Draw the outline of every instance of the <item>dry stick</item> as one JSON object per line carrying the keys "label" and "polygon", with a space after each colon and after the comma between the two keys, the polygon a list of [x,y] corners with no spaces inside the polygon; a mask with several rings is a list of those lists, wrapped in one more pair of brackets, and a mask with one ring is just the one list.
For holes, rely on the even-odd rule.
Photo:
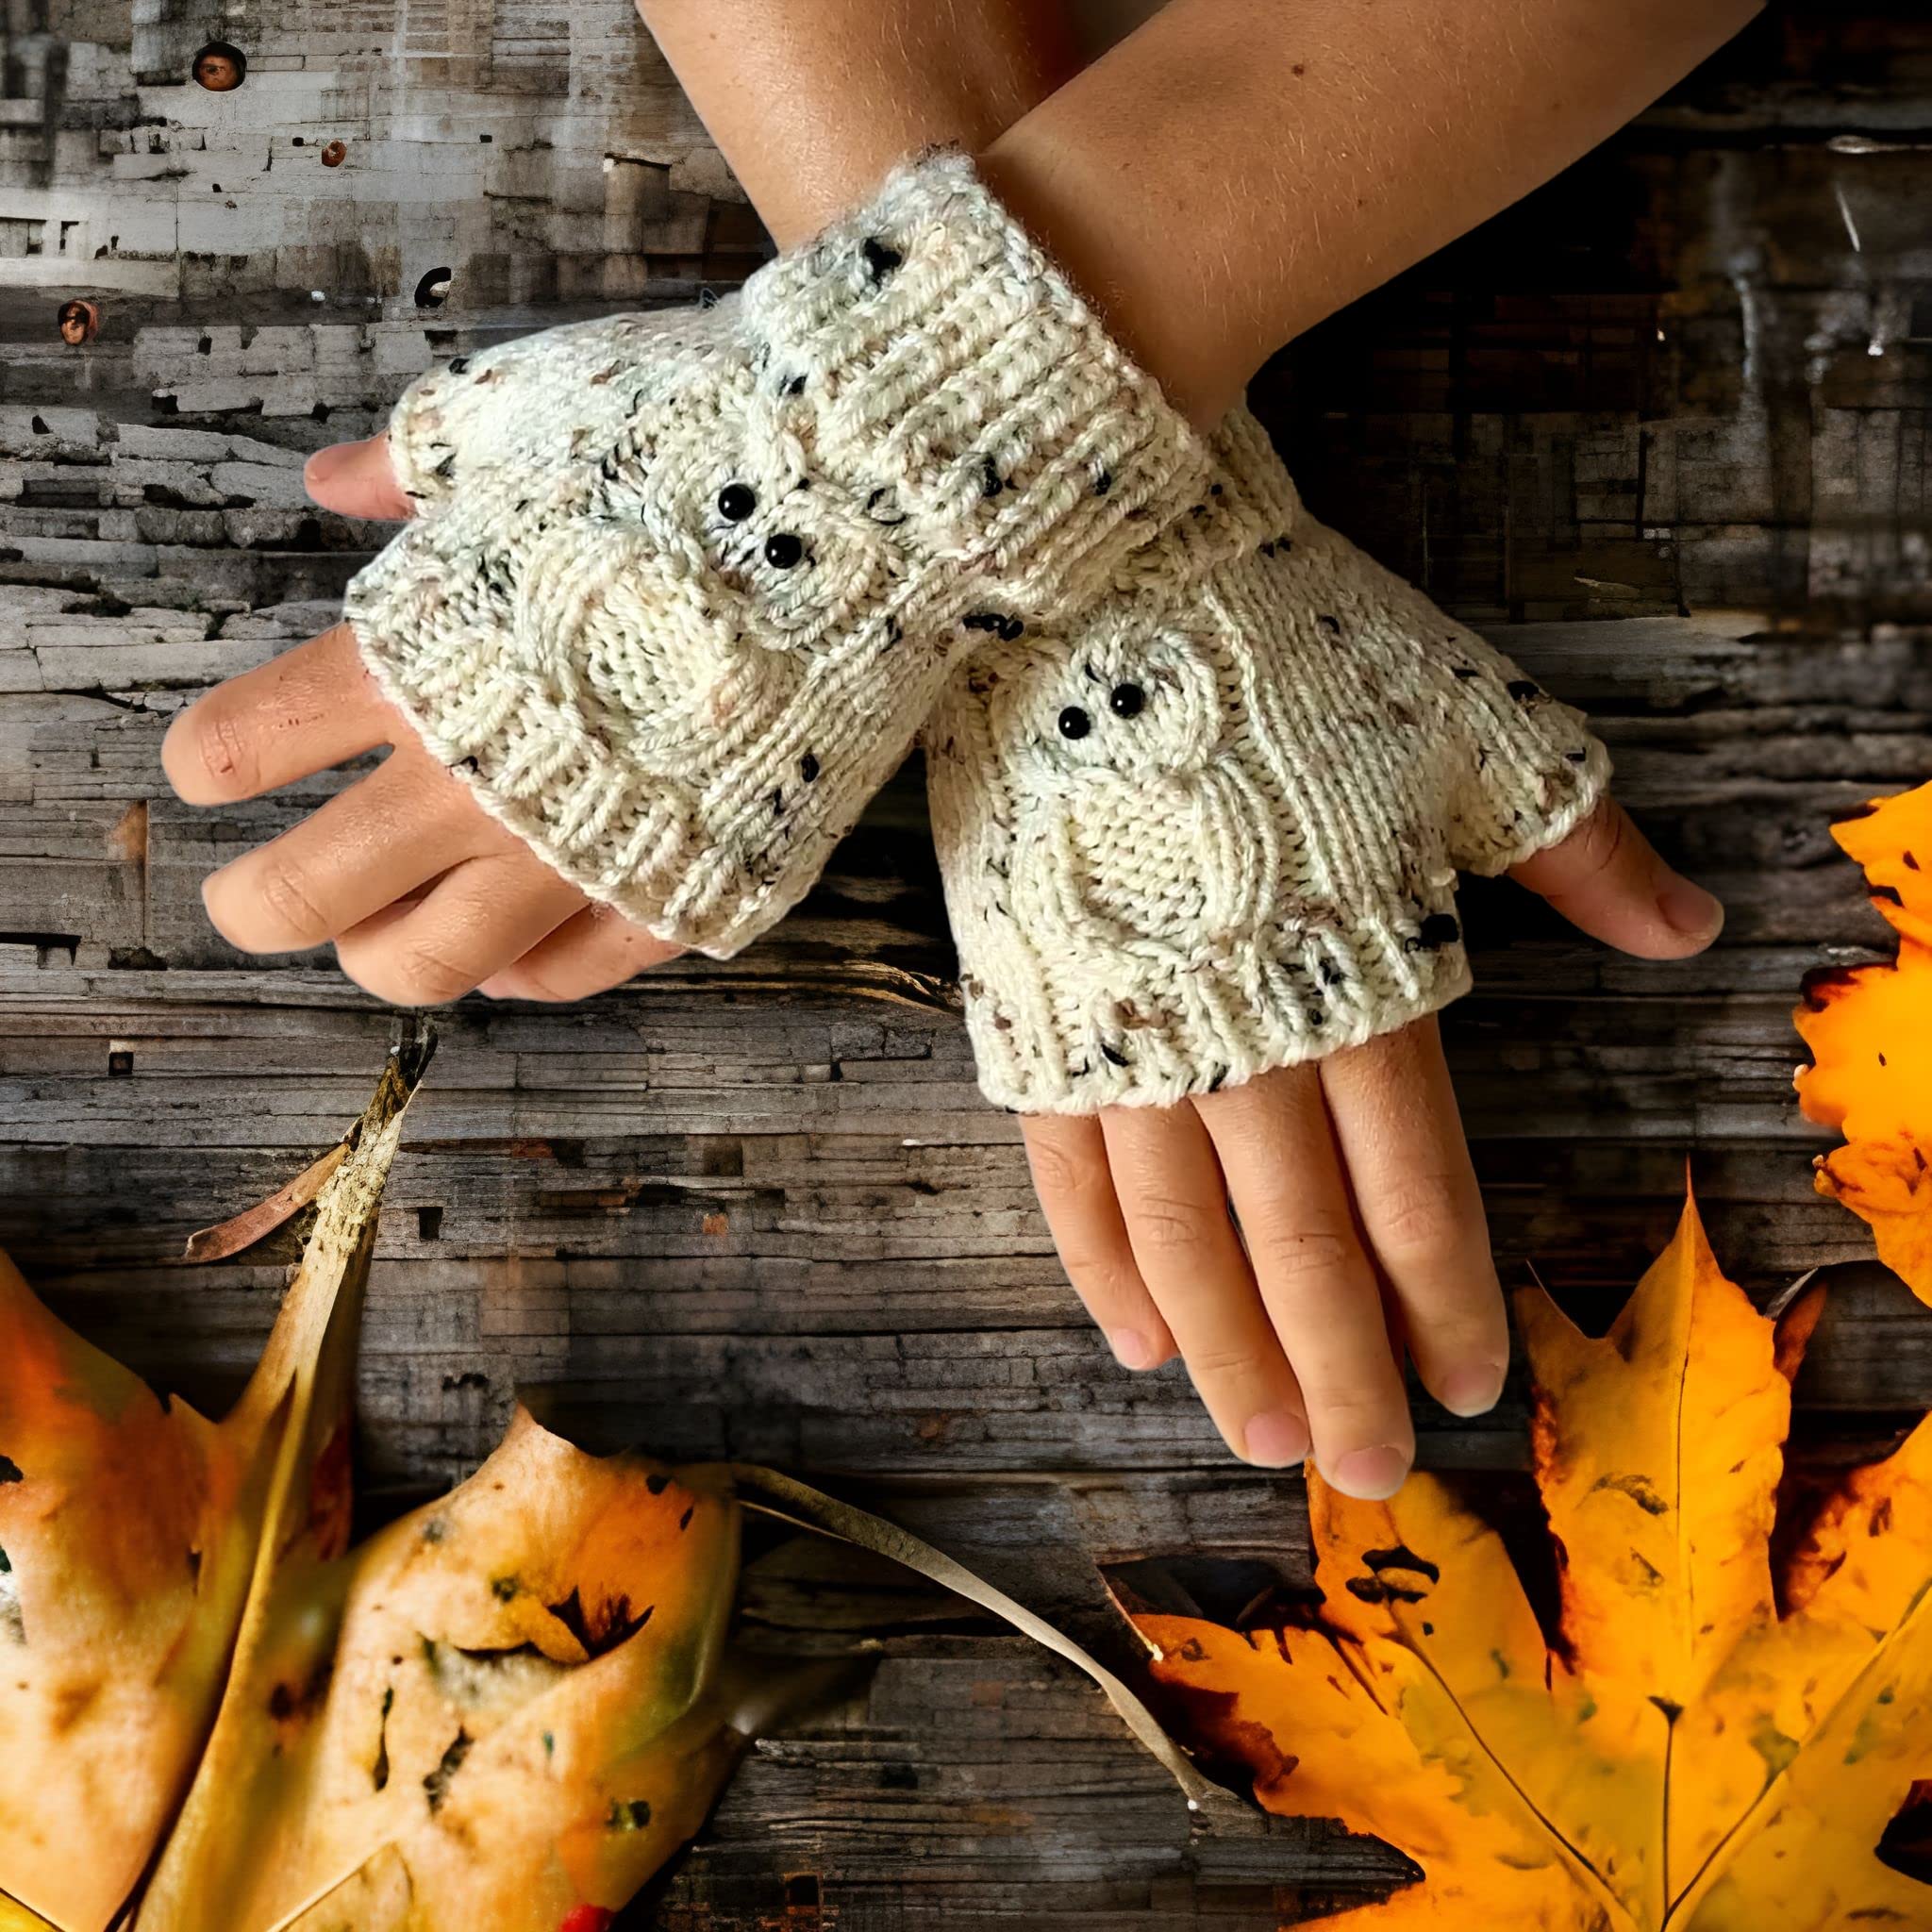
{"label": "dry stick", "polygon": [[885,1556],[1004,1619],[1017,1629],[1078,1667],[1100,1688],[1139,1741],[1171,1773],[1186,1795],[1191,1810],[1229,1823],[1249,1821],[1248,1811],[1233,1794],[1206,1777],[1165,1732],[1153,1714],[1125,1683],[1054,1626],[941,1552],[884,1519],[836,1499],[783,1474],[758,1465],[724,1464],[746,1507]]}
{"label": "dry stick", "polygon": [[314,1199],[352,1149],[353,1138],[341,1141],[284,1186],[252,1207],[225,1221],[191,1234],[184,1247],[183,1259],[192,1263],[224,1259],[253,1245],[285,1223]]}

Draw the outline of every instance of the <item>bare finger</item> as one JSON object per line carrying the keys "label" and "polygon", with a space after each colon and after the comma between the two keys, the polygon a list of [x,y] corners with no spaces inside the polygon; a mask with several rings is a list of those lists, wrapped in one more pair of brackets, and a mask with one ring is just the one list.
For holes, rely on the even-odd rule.
{"label": "bare finger", "polygon": [[523,955],[583,908],[583,894],[522,846],[466,859],[450,868],[416,904],[391,907],[338,936],[335,949],[343,971],[371,993],[398,1006],[433,1006],[454,1001]]}
{"label": "bare finger", "polygon": [[1320,1062],[1321,1076],[1362,1227],[1401,1307],[1408,1346],[1424,1384],[1451,1412],[1469,1417],[1491,1408],[1502,1389],[1508,1355],[1507,1321],[1490,1245],[1486,1218],[1435,1021],[1432,1016]]}
{"label": "bare finger", "polygon": [[1339,1154],[1314,1066],[1286,1067],[1195,1102],[1218,1155],[1268,1317],[1301,1387],[1318,1467],[1330,1482],[1352,1496],[1385,1497],[1399,1488],[1414,1459],[1413,1428],[1374,1272],[1357,1234]]}
{"label": "bare finger", "polygon": [[1226,1184],[1201,1117],[1190,1105],[1165,1108],[1112,1108],[1100,1115],[1108,1161],[1133,1255],[1144,1283],[1180,1350],[1201,1398],[1232,1451],[1252,1462],[1276,1468],[1304,1458],[1310,1441],[1300,1391],[1264,1307],[1227,1210]]}
{"label": "bare finger", "polygon": [[1121,1363],[1130,1370],[1150,1370],[1172,1357],[1174,1342],[1138,1270],[1111,1175],[1102,1127],[1093,1117],[1037,1116],[1021,1123],[1036,1191],[1068,1278]]}
{"label": "bare finger", "polygon": [[365,668],[347,625],[339,625],[214,688],[174,720],[162,743],[162,765],[175,792],[190,805],[236,803],[312,775],[385,743],[395,742],[407,727]]}
{"label": "bare finger", "polygon": [[425,757],[397,754],[374,773],[335,796],[293,828],[209,875],[202,889],[209,920],[229,942],[251,954],[303,950],[345,932],[461,860],[501,846],[510,836],[478,811],[459,783]]}
{"label": "bare finger", "polygon": [[521,956],[483,979],[479,989],[490,997],[557,1003],[575,1002],[621,985],[651,967],[679,956],[683,948],[656,937],[604,904],[588,905]]}
{"label": "bare finger", "polygon": [[1710,944],[1724,926],[1724,907],[1710,892],[1674,871],[1659,856],[1617,802],[1607,796],[1568,838],[1510,868],[1510,877],[1541,896],[1581,930],[1629,954],[1647,958],[1674,958],[1693,955]]}
{"label": "bare finger", "polygon": [[341,515],[373,520],[402,520],[414,515],[414,507],[396,477],[391,458],[387,432],[361,441],[331,445],[313,453],[304,467],[304,486],[317,505]]}

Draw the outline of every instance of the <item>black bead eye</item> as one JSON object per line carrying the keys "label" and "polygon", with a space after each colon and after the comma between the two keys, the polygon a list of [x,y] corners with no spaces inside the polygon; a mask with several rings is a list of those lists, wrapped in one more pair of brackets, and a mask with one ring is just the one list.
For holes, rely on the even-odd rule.
{"label": "black bead eye", "polygon": [[763,547],[763,554],[767,563],[775,569],[790,570],[798,564],[804,557],[804,546],[800,538],[790,532],[779,532],[768,538]]}
{"label": "black bead eye", "polygon": [[1080,707],[1069,706],[1061,710],[1058,719],[1058,728],[1061,736],[1070,741],[1078,741],[1088,736],[1091,728],[1091,721],[1088,712]]}
{"label": "black bead eye", "polygon": [[1120,718],[1130,719],[1139,715],[1145,706],[1145,692],[1141,685],[1131,682],[1123,682],[1111,690],[1108,701],[1111,711]]}
{"label": "black bead eye", "polygon": [[757,504],[756,493],[750,487],[741,482],[733,482],[724,487],[717,496],[717,510],[726,521],[735,524],[743,522],[753,513]]}

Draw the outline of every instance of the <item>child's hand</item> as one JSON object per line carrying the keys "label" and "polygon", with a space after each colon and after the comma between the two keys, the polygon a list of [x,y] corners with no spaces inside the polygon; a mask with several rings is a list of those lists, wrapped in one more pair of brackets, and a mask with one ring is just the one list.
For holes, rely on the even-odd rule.
{"label": "child's hand", "polygon": [[1228,1446],[1262,1466],[1313,1457],[1332,1484],[1357,1496],[1392,1492],[1414,1456],[1401,1368],[1405,1350],[1436,1397],[1464,1416],[1490,1408],[1503,1385],[1508,1336],[1482,1208],[1432,1016],[1471,983],[1454,888],[1458,874],[1512,874],[1592,935],[1644,958],[1679,958],[1710,943],[1722,921],[1715,899],[1668,870],[1608,795],[1609,758],[1583,720],[1478,637],[1307,514],[1257,425],[1237,410],[1216,433],[1217,482],[1188,524],[1154,539],[1141,560],[1164,596],[1129,583],[1058,636],[989,642],[926,724],[928,800],[982,1089],[1021,1115],[1041,1201],[1075,1286],[1125,1364],[1145,1368],[1179,1352]]}
{"label": "child's hand", "polygon": [[[678,951],[586,898],[487,814],[471,791],[436,762],[364,667],[347,627],[340,625],[210,691],[174,722],[163,747],[163,765],[175,792],[192,805],[227,805],[295,783],[387,743],[388,759],[286,834],[208,876],[202,889],[210,922],[232,944],[251,954],[293,951],[333,941],[344,973],[375,995],[401,1005],[443,1004],[506,974],[519,996],[573,998],[621,981]],[[409,514],[380,437],[322,451],[308,463],[308,488],[323,508],[363,519]]]}

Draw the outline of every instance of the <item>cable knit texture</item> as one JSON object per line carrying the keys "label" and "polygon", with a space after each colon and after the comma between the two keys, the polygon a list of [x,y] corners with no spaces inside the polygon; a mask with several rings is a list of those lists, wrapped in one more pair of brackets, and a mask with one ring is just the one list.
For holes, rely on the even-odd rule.
{"label": "cable knit texture", "polygon": [[1303,510],[1260,427],[1240,411],[1217,437],[1218,475],[1200,507],[1142,550],[1115,591],[1058,633],[991,643],[954,675],[926,730],[932,812],[983,1088],[995,1103],[1026,1111],[1087,1112],[1108,1105],[1168,1103],[1365,1041],[1444,1006],[1470,984],[1454,896],[1457,872],[1496,873],[1569,833],[1603,793],[1609,760],[1576,712],[1552,699],[1489,645]]}
{"label": "cable knit texture", "polygon": [[551,332],[452,363],[414,385],[391,425],[396,470],[423,513],[351,586],[346,609],[369,665],[435,754],[464,775],[484,805],[567,878],[665,938],[724,958],[790,909],[908,745],[955,663],[990,637],[1013,641],[1040,625],[1058,625],[1131,574],[1130,553],[1202,494],[1209,453],[958,157],[902,171],[868,208],[758,273],[738,299],[677,315],[624,316]]}

